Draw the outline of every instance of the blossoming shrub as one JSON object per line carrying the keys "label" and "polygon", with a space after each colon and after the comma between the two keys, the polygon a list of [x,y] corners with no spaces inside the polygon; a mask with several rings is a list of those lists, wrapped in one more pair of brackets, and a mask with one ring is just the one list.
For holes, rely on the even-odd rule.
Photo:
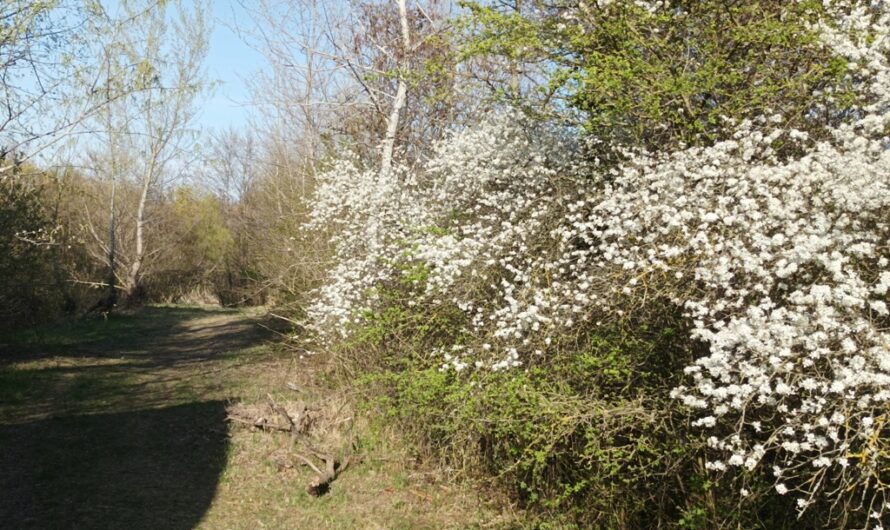
{"label": "blossoming shrub", "polygon": [[668,525],[697,514],[696,521],[721,521],[732,511],[732,503],[720,503],[727,513],[722,515],[708,509],[708,499],[717,489],[705,490],[706,472],[693,458],[704,440],[685,429],[684,417],[670,399],[664,377],[671,370],[660,361],[672,357],[663,351],[668,348],[676,356],[673,377],[677,379],[683,359],[681,334],[639,332],[621,337],[591,334],[557,347],[561,353],[527,370],[447,372],[416,357],[396,370],[388,370],[371,377],[375,405],[381,402],[406,436],[420,448],[422,454],[434,457],[446,468],[493,477],[494,483],[527,506],[536,507],[552,525],[619,528],[646,527],[657,522]]}
{"label": "blossoming shrub", "polygon": [[[790,507],[819,524],[878,525],[885,519],[890,392],[890,156],[887,137],[890,102],[890,19],[883,4],[826,3],[832,19],[817,26],[826,46],[850,61],[851,79],[869,105],[849,108],[843,121],[815,138],[777,114],[725,125],[733,131],[713,146],[662,153],[630,152],[623,164],[603,166],[595,157],[595,144],[507,112],[445,141],[425,166],[379,174],[349,160],[322,178],[314,223],[335,228],[339,260],[310,311],[323,337],[352,340],[351,359],[361,358],[362,337],[374,337],[377,355],[396,380],[389,388],[404,416],[435,445],[477,447],[476,454],[493,472],[512,481],[528,500],[551,506],[571,501],[595,514],[584,522],[629,527],[651,516],[652,499],[632,492],[680,469],[693,476],[698,434],[707,439],[704,467],[721,486],[695,489],[683,481],[660,496],[659,518],[711,526],[760,520],[772,527],[783,526]],[[620,521],[596,518],[620,499],[626,500]],[[692,432],[673,419],[679,406],[691,421]],[[656,337],[682,332],[667,348]],[[732,483],[734,495],[714,493]]]}

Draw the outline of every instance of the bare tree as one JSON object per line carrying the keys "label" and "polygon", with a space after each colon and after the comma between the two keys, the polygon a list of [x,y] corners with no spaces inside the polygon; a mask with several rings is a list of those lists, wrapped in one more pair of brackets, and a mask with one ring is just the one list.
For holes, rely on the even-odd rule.
{"label": "bare tree", "polygon": [[[127,90],[103,91],[105,73],[101,66],[107,41],[102,38],[116,27],[134,20],[116,20],[108,16],[101,3],[91,0],[3,0],[0,4],[0,146],[3,152],[16,154],[8,160],[27,160],[68,138],[90,132],[82,126],[98,116],[105,105],[127,95]],[[154,9],[165,0],[146,1],[145,10]],[[13,163],[0,164],[0,176],[13,169]],[[117,88],[132,88],[121,85]]]}
{"label": "bare tree", "polygon": [[254,135],[232,128],[210,135],[209,156],[202,176],[205,183],[219,198],[224,205],[235,206],[248,192],[258,179],[262,163],[259,146]]}
{"label": "bare tree", "polygon": [[255,91],[259,103],[266,111],[274,132],[280,131],[283,122],[293,140],[308,146],[315,156],[320,146],[339,147],[344,140],[368,160],[379,146],[375,156],[381,170],[388,170],[399,145],[421,150],[441,135],[455,101],[453,89],[457,67],[456,54],[448,35],[450,2],[442,0],[350,0],[342,2],[325,2],[318,0],[262,0],[257,8],[251,10],[255,19],[254,28],[242,31],[247,39],[265,54],[271,66],[271,76],[259,79]]}
{"label": "bare tree", "polygon": [[[104,156],[93,158],[103,163],[94,169],[114,190],[119,181],[124,181],[136,192],[133,197],[112,193],[109,199],[118,202],[124,215],[132,219],[127,225],[132,232],[132,241],[127,249],[115,244],[118,235],[113,231],[123,229],[125,223],[117,222],[115,204],[110,205],[109,241],[103,244],[109,255],[108,260],[114,270],[118,261],[126,270],[121,279],[125,295],[130,302],[137,302],[141,296],[146,261],[159,252],[161,248],[150,248],[151,202],[160,197],[165,186],[180,175],[189,162],[197,135],[192,126],[196,112],[196,99],[206,87],[202,63],[207,51],[208,28],[205,23],[204,2],[194,2],[187,6],[182,2],[160,4],[123,0],[120,5],[126,25],[112,32],[105,59],[107,91],[126,90],[127,95],[108,104],[97,124],[102,130]],[[97,231],[93,231],[95,241],[103,239]]]}

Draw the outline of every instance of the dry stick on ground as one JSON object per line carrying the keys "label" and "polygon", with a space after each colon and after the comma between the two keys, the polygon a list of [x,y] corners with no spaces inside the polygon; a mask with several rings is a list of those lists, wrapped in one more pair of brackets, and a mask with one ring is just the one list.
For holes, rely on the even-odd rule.
{"label": "dry stick on ground", "polygon": [[300,393],[306,393],[306,390],[303,389],[294,383],[290,382],[289,382],[285,385],[291,390]]}
{"label": "dry stick on ground", "polygon": [[[324,472],[320,469],[307,457],[299,453],[295,454],[316,473],[317,477],[312,480],[307,487],[307,491],[314,496],[319,496],[327,493],[332,482],[349,466],[350,460],[349,455],[339,461],[332,455],[318,451],[304,441],[307,449],[317,458],[323,461],[325,465]],[[295,420],[284,408],[277,404],[271,394],[266,394],[271,409],[284,418],[288,424],[292,439],[296,441],[308,425],[306,412],[308,408],[304,402],[299,402],[297,416]]]}
{"label": "dry stick on ground", "polygon": [[236,416],[230,413],[226,419],[229,421],[250,426],[259,429],[266,431],[273,431],[290,432],[290,427],[285,427],[269,422],[266,418],[261,416],[253,419]]}
{"label": "dry stick on ground", "polygon": [[308,428],[310,423],[309,411],[319,410],[318,406],[309,406],[302,402],[298,403],[298,413],[296,419],[292,418],[283,407],[281,407],[268,395],[269,403],[272,412],[280,416],[285,419],[286,424],[282,425],[272,422],[263,416],[249,416],[244,412],[230,411],[227,417],[227,420],[238,423],[251,426],[262,430],[286,432],[291,433],[292,437],[296,438]]}
{"label": "dry stick on ground", "polygon": [[325,464],[324,472],[313,464],[310,458],[298,453],[295,455],[300,459],[316,473],[317,477],[311,481],[307,487],[307,492],[314,496],[320,496],[325,494],[329,489],[330,485],[341,473],[347,469],[351,461],[350,456],[346,456],[340,461],[331,455],[319,452],[311,448],[307,449],[317,458],[321,459]]}
{"label": "dry stick on ground", "polygon": [[296,418],[292,416],[289,412],[275,401],[271,394],[267,394],[268,403],[272,412],[282,417],[286,421],[285,425],[272,423],[264,417],[260,416],[254,419],[246,418],[231,414],[227,417],[231,421],[266,430],[288,432],[294,442],[302,438],[302,444],[310,454],[324,463],[324,469],[319,468],[310,458],[302,454],[294,453],[296,457],[313,470],[317,476],[311,480],[307,487],[307,491],[314,496],[319,496],[327,493],[332,482],[350,465],[351,459],[349,455],[339,459],[332,455],[316,450],[303,435],[309,426],[310,419],[307,413],[311,410],[318,410],[318,407],[309,406],[304,402],[298,402]]}
{"label": "dry stick on ground", "polygon": [[296,440],[308,427],[308,417],[306,413],[309,408],[304,402],[300,401],[297,405],[298,409],[296,419],[292,418],[290,414],[282,407],[277,404],[270,394],[266,394],[272,411],[283,417],[289,426],[289,431],[291,434],[292,439]]}

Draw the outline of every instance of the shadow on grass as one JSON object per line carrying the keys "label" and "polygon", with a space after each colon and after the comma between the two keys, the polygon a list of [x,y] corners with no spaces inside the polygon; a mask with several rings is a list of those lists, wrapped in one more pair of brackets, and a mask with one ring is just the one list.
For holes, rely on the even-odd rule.
{"label": "shadow on grass", "polygon": [[221,378],[232,361],[250,357],[253,348],[269,340],[269,333],[236,311],[189,308],[150,307],[134,313],[21,332],[0,349],[0,528],[79,529],[186,529],[195,527],[211,504],[226,463],[228,439],[225,404],[227,390]]}
{"label": "shadow on grass", "polygon": [[61,321],[8,333],[6,337],[0,337],[0,363],[7,363],[25,358],[31,360],[44,357],[76,357],[111,350],[118,354],[122,346],[128,349],[143,347],[152,349],[155,356],[165,353],[152,348],[198,319],[229,316],[238,313],[233,310],[213,308],[183,307],[164,307],[150,306],[131,313],[116,313],[106,318],[93,316]]}
{"label": "shadow on grass", "polygon": [[10,426],[0,426],[0,519],[4,528],[77,529],[189,529],[196,525],[210,505],[225,464],[228,443],[224,401],[208,401],[150,410],[56,418]]}
{"label": "shadow on grass", "polygon": [[98,319],[74,322],[60,327],[48,326],[22,332],[0,349],[0,425],[27,422],[51,416],[95,414],[161,407],[205,400],[209,386],[220,387],[218,372],[228,364],[250,357],[251,348],[265,344],[271,337],[270,333],[236,311],[177,307],[147,307],[133,314],[116,315],[106,320]]}

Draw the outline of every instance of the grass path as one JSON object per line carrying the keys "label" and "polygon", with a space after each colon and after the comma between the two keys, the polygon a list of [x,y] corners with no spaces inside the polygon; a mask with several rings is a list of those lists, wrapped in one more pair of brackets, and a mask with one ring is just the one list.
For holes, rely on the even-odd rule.
{"label": "grass path", "polygon": [[486,526],[504,518],[488,509],[475,493],[413,468],[401,453],[376,434],[365,433],[364,442],[370,452],[366,462],[345,473],[328,495],[317,500],[304,492],[308,470],[276,465],[276,458],[288,450],[289,438],[236,428],[226,421],[227,409],[233,402],[261,402],[266,393],[284,389],[286,380],[307,379],[307,366],[272,345],[272,334],[257,325],[256,315],[239,311],[176,307],[150,307],[135,313],[22,332],[12,337],[0,337],[0,525],[4,528],[74,529],[307,528],[463,528]]}

